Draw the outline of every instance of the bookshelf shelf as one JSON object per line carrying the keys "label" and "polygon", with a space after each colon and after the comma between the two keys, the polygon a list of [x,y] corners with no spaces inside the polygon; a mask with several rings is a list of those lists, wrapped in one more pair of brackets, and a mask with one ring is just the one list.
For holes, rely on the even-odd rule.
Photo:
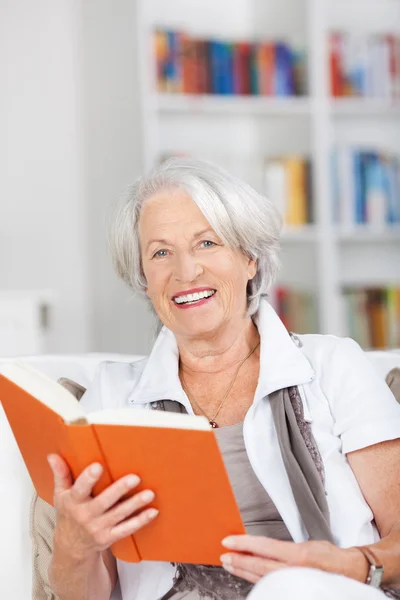
{"label": "bookshelf shelf", "polygon": [[400,117],[400,102],[394,103],[391,101],[380,99],[343,98],[331,99],[330,105],[333,115],[340,117],[375,117]]}
{"label": "bookshelf shelf", "polygon": [[367,243],[400,242],[400,226],[396,226],[376,229],[366,226],[357,226],[359,227],[347,228],[338,228],[336,231],[336,236],[339,241],[350,243]]}
{"label": "bookshelf shelf", "polygon": [[279,115],[310,116],[312,109],[312,103],[310,99],[305,97],[295,97],[279,98],[263,96],[236,96],[172,94],[163,93],[157,95],[157,108],[160,113],[169,114],[211,114],[275,116]]}
{"label": "bookshelf shelf", "polygon": [[282,234],[282,243],[314,243],[317,239],[318,232],[315,225],[303,225],[305,226],[293,227],[284,227]]}

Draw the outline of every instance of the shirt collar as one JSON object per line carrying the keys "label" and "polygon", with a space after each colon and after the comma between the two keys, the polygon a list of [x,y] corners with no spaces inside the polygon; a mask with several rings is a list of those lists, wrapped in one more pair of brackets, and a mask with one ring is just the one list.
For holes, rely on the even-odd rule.
{"label": "shirt collar", "polygon": [[[260,374],[255,397],[255,401],[279,389],[302,384],[312,381],[315,377],[314,370],[298,346],[294,342],[280,319],[268,301],[261,299],[259,310],[254,319],[260,335]],[[179,362],[179,354],[176,339],[172,331],[163,327],[148,358],[139,380],[130,394],[129,402],[144,404],[164,399],[179,401],[187,407],[188,401],[180,382],[178,370]]]}

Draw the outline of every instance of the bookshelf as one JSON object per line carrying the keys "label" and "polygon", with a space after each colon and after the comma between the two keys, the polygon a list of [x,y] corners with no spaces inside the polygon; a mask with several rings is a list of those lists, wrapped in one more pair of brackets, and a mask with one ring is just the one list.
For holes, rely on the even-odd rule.
{"label": "bookshelf", "polygon": [[284,115],[299,116],[310,116],[312,113],[312,105],[309,98],[292,97],[286,98],[277,98],[257,96],[251,97],[219,96],[203,96],[197,97],[193,95],[185,94],[170,94],[166,93],[157,95],[157,105],[159,113],[191,114],[195,113],[199,114],[214,114],[227,113],[235,115],[274,116]]}
{"label": "bookshelf", "polygon": [[[318,313],[319,332],[346,335],[351,333],[343,309],[343,292],[347,287],[400,285],[400,223],[374,227],[358,224],[350,227],[336,223],[333,217],[332,150],[339,145],[378,149],[400,157],[400,99],[380,97],[331,97],[329,36],[336,30],[351,35],[400,35],[400,2],[394,0],[238,0],[138,0],[137,29],[143,138],[143,164],[147,170],[164,156],[176,153],[186,153],[214,160],[244,178],[265,193],[264,168],[266,159],[294,155],[311,158],[314,208],[313,223],[296,227],[285,227],[282,238],[282,270],[278,285],[313,293]],[[241,41],[285,40],[305,47],[307,54],[308,95],[304,96],[276,97],[270,96],[164,93],[158,92],[153,35],[155,29],[184,31],[193,36],[226,40],[234,43]]]}

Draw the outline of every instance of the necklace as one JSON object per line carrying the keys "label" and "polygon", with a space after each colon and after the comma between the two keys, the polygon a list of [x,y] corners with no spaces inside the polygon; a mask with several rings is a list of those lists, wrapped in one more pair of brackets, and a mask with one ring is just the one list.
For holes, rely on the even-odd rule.
{"label": "necklace", "polygon": [[251,350],[239,364],[235,372],[232,380],[217,409],[214,415],[210,418],[205,412],[195,399],[189,390],[184,378],[182,370],[181,375],[182,385],[188,396],[190,401],[194,403],[198,410],[206,417],[210,424],[212,428],[219,428],[215,420],[223,406],[234,384],[240,369],[244,363],[253,354],[260,344],[259,341],[256,346]]}

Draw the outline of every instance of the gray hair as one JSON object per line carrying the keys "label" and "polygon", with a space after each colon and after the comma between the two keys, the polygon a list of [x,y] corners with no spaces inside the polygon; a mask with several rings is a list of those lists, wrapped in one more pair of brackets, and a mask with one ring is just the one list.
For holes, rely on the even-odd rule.
{"label": "gray hair", "polygon": [[200,209],[216,233],[229,247],[239,249],[247,256],[255,260],[257,264],[256,276],[247,285],[248,314],[252,315],[257,312],[261,297],[266,296],[269,288],[274,281],[280,264],[279,258],[280,236],[282,221],[280,213],[271,201],[257,192],[248,184],[221,168],[207,161],[190,158],[170,158],[151,171],[149,175],[140,178],[125,191],[115,212],[111,227],[109,240],[114,264],[119,275],[135,292],[145,294],[146,282],[142,266],[139,239],[139,222],[141,210],[145,202],[160,191],[179,188],[185,191]]}

